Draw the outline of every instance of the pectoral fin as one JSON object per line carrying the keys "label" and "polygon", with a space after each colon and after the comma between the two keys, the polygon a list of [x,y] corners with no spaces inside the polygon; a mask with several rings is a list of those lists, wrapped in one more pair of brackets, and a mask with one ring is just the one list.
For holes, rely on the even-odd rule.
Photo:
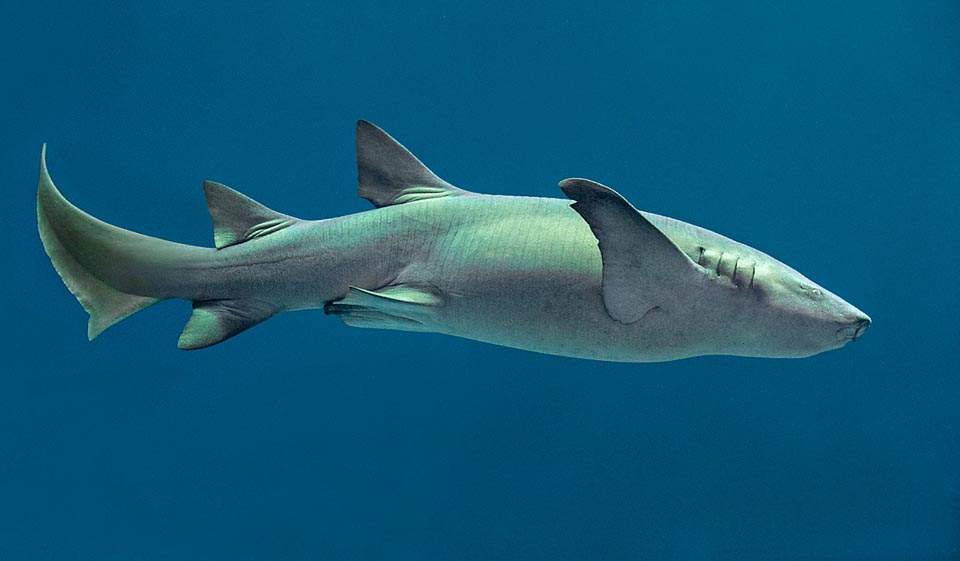
{"label": "pectoral fin", "polygon": [[588,224],[598,241],[602,259],[602,288],[604,304],[609,315],[618,321],[629,324],[639,320],[650,311],[669,303],[663,295],[669,288],[696,278],[698,270],[688,256],[625,199],[615,191],[598,183],[583,179],[566,179],[559,184],[565,194],[576,202],[572,206]]}
{"label": "pectoral fin", "polygon": [[324,308],[325,313],[339,316],[345,324],[355,327],[412,331],[434,331],[432,319],[435,315],[436,307],[442,304],[442,298],[432,289],[402,285],[385,287],[377,291],[371,291],[356,287],[350,287],[346,297],[329,303]]}

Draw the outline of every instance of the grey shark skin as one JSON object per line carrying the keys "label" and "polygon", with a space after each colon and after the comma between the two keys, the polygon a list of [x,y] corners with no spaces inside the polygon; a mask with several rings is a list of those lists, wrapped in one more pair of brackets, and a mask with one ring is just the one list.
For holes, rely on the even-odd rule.
{"label": "grey shark skin", "polygon": [[863,334],[871,320],[862,312],[768,255],[708,230],[667,217],[637,210],[615,191],[586,179],[566,179],[559,186],[571,200],[487,195],[462,190],[437,177],[400,144],[376,126],[361,120],[357,127],[359,194],[378,208],[366,212],[316,221],[302,220],[276,212],[223,185],[208,181],[203,185],[214,224],[216,249],[179,244],[131,232],[102,222],[71,205],[53,185],[42,153],[38,194],[38,225],[44,247],[64,282],[89,313],[88,335],[91,340],[111,325],[156,302],[172,298],[192,300],[194,309],[178,341],[181,349],[194,349],[214,345],[282,311],[321,308],[351,326],[441,333],[538,352],[590,359],[634,362],[663,361],[710,354],[764,357],[803,357],[839,347]]}

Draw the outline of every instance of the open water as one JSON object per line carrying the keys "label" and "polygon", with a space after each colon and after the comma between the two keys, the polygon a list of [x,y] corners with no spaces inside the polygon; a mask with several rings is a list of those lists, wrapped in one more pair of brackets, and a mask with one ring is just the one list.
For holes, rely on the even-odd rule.
{"label": "open water", "polygon": [[[2,373],[0,377],[0,560],[134,560],[960,560],[960,261],[957,257],[960,172],[960,4],[954,1],[728,2],[645,0],[625,2],[183,2],[0,3],[0,183],[2,190]],[[436,335],[351,329],[317,311],[284,314],[208,351],[178,352],[175,341],[190,311],[186,301],[157,304],[87,343],[85,314],[52,269],[36,234],[35,189],[41,142],[58,185],[78,206],[111,223],[183,243],[212,244],[201,180],[222,181],[282,212],[313,219],[368,209],[356,195],[353,128],[358,117],[380,124],[451,183],[479,192],[560,197],[557,180],[580,175],[609,184],[641,208],[713,229],[783,260],[868,313],[875,323],[861,341],[803,361],[708,357],[658,364],[612,364],[545,356]]]}

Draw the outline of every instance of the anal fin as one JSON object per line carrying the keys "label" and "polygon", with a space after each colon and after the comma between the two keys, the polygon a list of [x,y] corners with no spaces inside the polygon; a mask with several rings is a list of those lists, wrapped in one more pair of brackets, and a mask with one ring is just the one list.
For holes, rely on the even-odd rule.
{"label": "anal fin", "polygon": [[442,304],[442,299],[434,289],[400,285],[395,285],[373,291],[351,286],[346,296],[342,299],[328,303],[324,308],[325,313],[339,316],[344,323],[353,327],[427,332],[434,331],[436,308]]}
{"label": "anal fin", "polygon": [[193,311],[178,341],[178,348],[186,350],[200,349],[223,341],[275,315],[278,310],[275,306],[266,302],[254,300],[212,300],[206,301],[194,302]]}

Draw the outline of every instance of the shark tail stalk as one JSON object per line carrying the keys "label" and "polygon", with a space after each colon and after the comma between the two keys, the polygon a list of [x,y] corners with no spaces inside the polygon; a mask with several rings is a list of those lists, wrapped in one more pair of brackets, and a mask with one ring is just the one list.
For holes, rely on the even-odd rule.
{"label": "shark tail stalk", "polygon": [[[272,316],[278,311],[272,306],[220,297],[202,284],[195,273],[201,267],[215,261],[217,250],[173,242],[141,234],[111,225],[88,214],[70,203],[60,192],[51,179],[46,163],[46,144],[42,149],[37,197],[38,230],[45,250],[64,283],[89,314],[87,334],[91,341],[114,324],[162,300],[176,298],[193,300],[194,308],[177,345],[184,350],[202,348],[222,341]],[[263,219],[266,213],[273,228],[289,217],[275,213],[227,187],[208,181],[205,186],[216,228],[217,247],[239,243],[235,217],[224,215],[228,211],[263,211],[252,219]]]}

